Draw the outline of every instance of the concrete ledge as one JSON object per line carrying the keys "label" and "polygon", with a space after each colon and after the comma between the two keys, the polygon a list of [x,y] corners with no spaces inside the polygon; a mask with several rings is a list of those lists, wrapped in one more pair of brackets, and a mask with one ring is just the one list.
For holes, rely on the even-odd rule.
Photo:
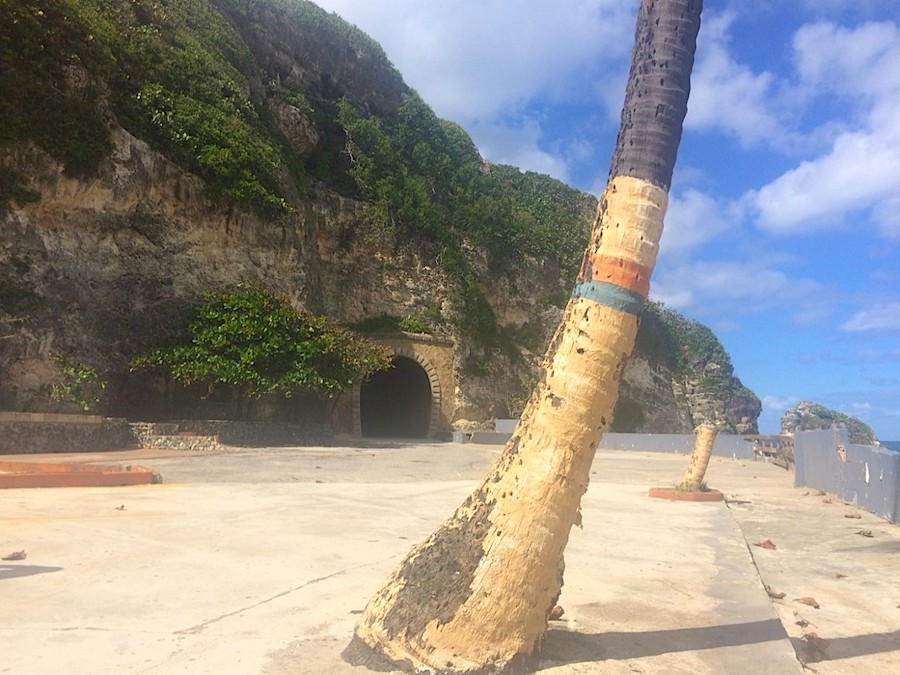
{"label": "concrete ledge", "polygon": [[105,418],[97,415],[42,413],[4,412],[0,412],[0,424],[25,423],[80,424],[78,425],[93,424],[101,424]]}
{"label": "concrete ledge", "polygon": [[478,444],[499,445],[504,445],[510,437],[511,434],[507,433],[483,431],[477,431],[472,433],[469,442]]}
{"label": "concrete ledge", "polygon": [[150,469],[134,465],[116,466],[109,466],[75,463],[4,462],[0,462],[0,489],[64,487],[110,487],[154,484],[162,482],[159,475]]}

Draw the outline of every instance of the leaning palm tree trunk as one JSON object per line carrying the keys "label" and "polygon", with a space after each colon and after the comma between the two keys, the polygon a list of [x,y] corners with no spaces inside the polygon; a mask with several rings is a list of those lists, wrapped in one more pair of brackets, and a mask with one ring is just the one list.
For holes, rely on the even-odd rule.
{"label": "leaning palm tree trunk", "polygon": [[682,480],[681,487],[688,491],[697,491],[701,489],[711,456],[717,433],[717,429],[713,424],[705,423],[697,428],[695,441],[689,465]]}
{"label": "leaning palm tree trunk", "polygon": [[449,673],[501,670],[531,654],[546,631],[549,614],[561,591],[564,551],[572,525],[580,523],[579,501],[587,488],[590,468],[600,437],[612,418],[622,372],[631,353],[656,256],[689,90],[689,81],[702,2],[695,0],[642,0],[625,103],[608,183],[599,205],[598,214],[577,284],[543,364],[543,374],[510,441],[482,484],[428,540],[413,549],[368,604],[347,655],[371,654],[370,649],[403,667]]}

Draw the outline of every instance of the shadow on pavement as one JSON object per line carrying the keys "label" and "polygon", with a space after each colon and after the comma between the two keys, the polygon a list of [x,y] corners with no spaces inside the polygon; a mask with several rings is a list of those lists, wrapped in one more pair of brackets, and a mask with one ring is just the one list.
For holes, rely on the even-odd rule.
{"label": "shadow on pavement", "polygon": [[638,632],[610,632],[594,634],[585,634],[563,630],[550,630],[544,640],[539,658],[561,664],[581,663],[608,660],[625,660],[662,655],[662,654],[755,644],[771,641],[783,640],[788,637],[780,621],[773,619],[738,624]]}
{"label": "shadow on pavement", "polygon": [[31,565],[16,565],[0,564],[0,581],[14,578],[31,576],[39,574],[62,571],[63,567],[50,567]]}
{"label": "shadow on pavement", "polygon": [[900,651],[900,629],[890,632],[861,635],[849,637],[829,638],[820,637],[814,633],[805,639],[792,637],[791,641],[798,656],[804,663],[830,661],[895,651]]}

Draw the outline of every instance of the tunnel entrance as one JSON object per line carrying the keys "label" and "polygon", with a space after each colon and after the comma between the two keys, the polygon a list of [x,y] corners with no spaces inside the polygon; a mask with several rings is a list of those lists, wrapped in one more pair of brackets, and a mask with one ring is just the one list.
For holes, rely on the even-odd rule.
{"label": "tunnel entrance", "polygon": [[393,367],[376,373],[360,387],[360,419],[362,436],[379,437],[423,438],[428,436],[432,402],[431,384],[427,373],[415,360],[402,356],[395,356],[392,362]]}

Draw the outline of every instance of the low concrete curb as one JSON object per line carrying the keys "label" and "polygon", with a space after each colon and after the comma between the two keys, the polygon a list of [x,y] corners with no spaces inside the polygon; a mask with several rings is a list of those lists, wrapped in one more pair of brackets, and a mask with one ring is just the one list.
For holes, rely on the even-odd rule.
{"label": "low concrete curb", "polygon": [[119,465],[107,466],[76,463],[0,462],[0,489],[64,487],[105,487],[147,485],[161,482],[160,475],[148,468],[130,465]]}
{"label": "low concrete curb", "polygon": [[717,502],[724,500],[724,496],[719,490],[690,491],[673,488],[668,488],[654,487],[649,490],[649,497],[654,498],[675,501],[704,502]]}

